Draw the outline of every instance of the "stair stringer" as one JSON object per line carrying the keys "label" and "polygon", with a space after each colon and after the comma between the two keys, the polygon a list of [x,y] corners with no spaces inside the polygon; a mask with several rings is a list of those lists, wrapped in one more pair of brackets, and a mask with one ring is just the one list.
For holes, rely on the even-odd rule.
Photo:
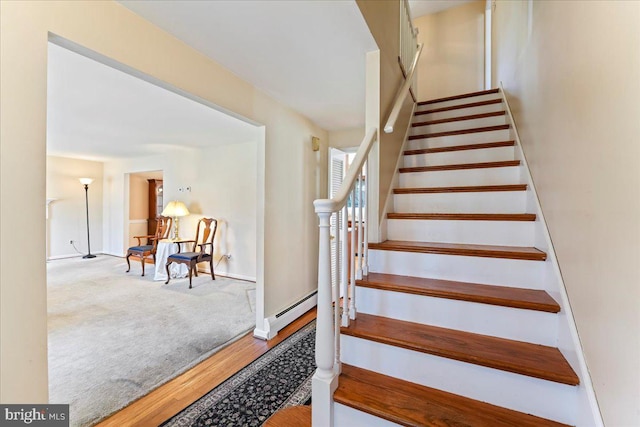
{"label": "stair stringer", "polygon": [[[410,120],[404,135],[403,144],[399,153],[396,164],[394,175],[386,197],[386,201],[382,212],[380,218],[378,234],[378,238],[377,242],[382,242],[387,240],[387,214],[390,212],[394,212],[394,197],[393,190],[399,186],[400,176],[399,169],[403,166],[404,158],[404,152],[407,148],[409,138],[408,138],[412,130],[412,120]],[[416,103],[413,103],[410,117],[413,117],[416,110]],[[374,173],[374,171],[369,170],[369,173]],[[370,203],[368,199],[366,203]]]}
{"label": "stair stringer", "polygon": [[510,126],[511,139],[515,140],[515,159],[521,161],[521,182],[528,184],[527,199],[527,212],[533,212],[537,214],[535,232],[535,247],[548,253],[545,263],[544,279],[545,289],[561,306],[561,310],[558,314],[558,337],[557,346],[580,378],[580,383],[577,387],[576,412],[576,425],[580,427],[605,427],[602,418],[586,361],[564,281],[549,231],[526,157],[508,101],[501,81],[499,93],[503,100],[507,118],[507,122]]}

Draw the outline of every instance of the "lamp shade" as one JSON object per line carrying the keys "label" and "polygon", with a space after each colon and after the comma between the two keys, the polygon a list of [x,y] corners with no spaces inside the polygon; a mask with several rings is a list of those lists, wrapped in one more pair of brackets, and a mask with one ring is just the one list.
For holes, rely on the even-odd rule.
{"label": "lamp shade", "polygon": [[88,185],[92,183],[93,181],[93,179],[91,178],[79,178],[79,182],[80,180],[81,184]]}
{"label": "lamp shade", "polygon": [[167,205],[162,212],[162,216],[175,217],[180,217],[184,216],[189,215],[189,211],[183,202],[177,201],[170,201]]}

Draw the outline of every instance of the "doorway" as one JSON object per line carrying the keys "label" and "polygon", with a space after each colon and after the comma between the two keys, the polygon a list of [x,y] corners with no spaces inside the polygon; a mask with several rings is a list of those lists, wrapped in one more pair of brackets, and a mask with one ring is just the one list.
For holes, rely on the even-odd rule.
{"label": "doorway", "polygon": [[[156,217],[161,214],[164,206],[163,199],[163,170],[146,172],[134,173],[129,174],[129,203],[128,238],[129,247],[138,245],[138,240],[135,236],[150,236],[155,234],[156,228]],[[149,244],[148,240],[143,239],[142,244]]]}
{"label": "doorway", "polygon": [[[92,250],[99,255],[90,261],[76,258],[47,264],[47,299],[49,395],[52,403],[71,403],[73,423],[90,424],[143,395],[209,355],[230,340],[255,328],[256,312],[263,307],[263,297],[255,291],[262,279],[257,272],[263,253],[259,250],[263,201],[260,183],[264,181],[256,166],[264,166],[264,129],[161,82],[144,80],[133,71],[74,44],[57,39],[49,44],[47,102],[47,198],[52,199],[49,214],[49,256],[67,257],[74,244],[84,253],[83,244],[87,243],[84,191],[77,178],[86,177],[94,179],[88,192]],[[194,290],[189,290],[186,281],[175,280],[166,286],[151,275],[141,276],[138,265],[128,273],[124,257],[128,247],[139,245],[134,237],[155,234],[154,220],[168,200],[178,199],[187,205],[192,215],[184,220],[184,235],[192,236],[199,218],[216,217],[221,225],[216,236],[216,281],[204,275],[194,279]]]}

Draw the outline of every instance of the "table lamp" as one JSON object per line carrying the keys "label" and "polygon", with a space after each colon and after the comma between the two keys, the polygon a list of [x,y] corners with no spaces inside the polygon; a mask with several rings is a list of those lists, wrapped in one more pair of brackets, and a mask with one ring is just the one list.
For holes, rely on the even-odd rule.
{"label": "table lamp", "polygon": [[184,216],[189,215],[189,211],[183,202],[177,201],[170,201],[167,205],[162,212],[161,215],[171,217],[173,218],[174,227],[173,240],[180,240],[179,233],[179,218]]}

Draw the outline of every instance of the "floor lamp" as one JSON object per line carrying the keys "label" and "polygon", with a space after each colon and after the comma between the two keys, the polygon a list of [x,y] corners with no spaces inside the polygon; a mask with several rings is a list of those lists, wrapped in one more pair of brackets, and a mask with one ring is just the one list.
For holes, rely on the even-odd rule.
{"label": "floor lamp", "polygon": [[92,178],[80,178],[79,181],[84,185],[85,193],[86,216],[87,232],[88,254],[81,257],[85,259],[91,258],[95,258],[97,256],[92,254],[91,255],[90,244],[89,219],[88,200],[88,192],[89,184],[91,184],[93,180]]}

